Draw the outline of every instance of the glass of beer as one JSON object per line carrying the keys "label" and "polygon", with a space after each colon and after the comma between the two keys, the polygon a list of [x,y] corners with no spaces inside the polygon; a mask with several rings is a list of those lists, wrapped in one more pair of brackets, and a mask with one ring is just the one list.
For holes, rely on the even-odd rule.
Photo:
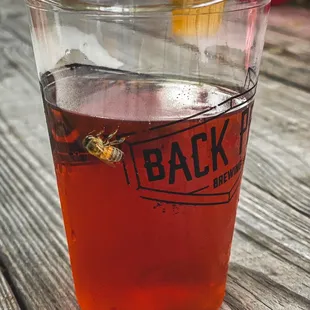
{"label": "glass of beer", "polygon": [[117,0],[27,0],[29,11],[33,44],[51,145],[77,297],[82,310],[219,310],[224,297],[229,258],[252,114],[269,7],[269,0]]}

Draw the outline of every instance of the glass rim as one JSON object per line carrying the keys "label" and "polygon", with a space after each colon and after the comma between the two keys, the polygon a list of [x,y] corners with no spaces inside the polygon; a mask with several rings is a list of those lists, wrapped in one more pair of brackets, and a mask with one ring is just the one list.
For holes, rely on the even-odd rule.
{"label": "glass rim", "polygon": [[120,16],[143,17],[152,16],[159,14],[172,12],[174,16],[202,15],[223,14],[253,9],[266,6],[266,5],[270,4],[271,0],[195,0],[190,4],[186,4],[186,0],[180,1],[176,0],[165,3],[159,3],[163,0],[158,0],[156,4],[152,3],[146,4],[142,4],[143,0],[138,0],[135,2],[122,5],[116,4],[119,2],[114,0],[110,1],[104,0],[25,0],[26,4],[31,8],[46,11],[65,11],[69,13],[92,14],[106,16]]}

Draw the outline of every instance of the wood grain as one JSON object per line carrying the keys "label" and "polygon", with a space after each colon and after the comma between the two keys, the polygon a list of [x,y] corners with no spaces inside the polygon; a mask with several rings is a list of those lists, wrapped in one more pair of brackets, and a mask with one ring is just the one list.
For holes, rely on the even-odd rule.
{"label": "wood grain", "polygon": [[272,8],[269,21],[269,28],[275,29],[279,32],[288,34],[294,37],[301,38],[310,39],[310,34],[308,30],[310,25],[310,13],[309,9],[305,8],[292,7],[287,5],[288,6],[280,6],[276,8]]}
{"label": "wood grain", "polygon": [[9,283],[7,281],[3,274],[7,273],[6,272],[4,268],[0,266],[0,310],[20,310],[20,308],[12,290]]}
{"label": "wood grain", "polygon": [[[301,37],[297,39],[275,27],[268,32],[265,58],[255,108],[234,240],[225,303],[221,310],[310,310],[310,142],[309,136],[310,124],[309,60],[307,50],[310,44],[308,38]],[[21,0],[5,1],[3,11],[1,5],[0,44],[0,217],[0,266],[8,277],[0,276],[0,309],[61,310],[78,309],[72,282],[70,267],[46,128],[31,47],[27,20]]]}

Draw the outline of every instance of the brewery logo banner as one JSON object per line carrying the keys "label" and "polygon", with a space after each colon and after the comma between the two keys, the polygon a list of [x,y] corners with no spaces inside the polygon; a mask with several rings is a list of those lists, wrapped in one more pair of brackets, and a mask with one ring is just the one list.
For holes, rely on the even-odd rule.
{"label": "brewery logo banner", "polygon": [[[255,69],[249,68],[242,91],[217,105],[185,118],[148,128],[147,136],[141,136],[134,133],[122,134],[118,137],[127,136],[126,140],[120,147],[125,154],[123,162],[117,164],[117,169],[123,169],[125,179],[128,185],[136,189],[141,198],[158,202],[185,205],[212,205],[228,203],[238,191],[244,163],[253,107],[254,98],[257,84]],[[83,162],[99,162],[86,151],[81,142],[83,139],[64,117],[57,107],[47,108],[45,103],[45,111],[47,119],[51,144],[55,162],[70,162],[74,165]]]}
{"label": "brewery logo banner", "polygon": [[[135,186],[139,193],[141,198],[158,202],[182,205],[212,205],[228,203],[232,199],[239,188],[245,158],[253,107],[254,98],[256,90],[256,77],[254,69],[249,69],[245,82],[245,91],[228,99],[216,106],[183,119],[151,128],[147,139],[132,142],[128,141],[123,149],[131,155],[125,157],[124,164],[124,171],[128,184]],[[221,106],[221,112],[213,117],[203,118],[196,122],[190,122],[200,117],[205,113],[209,113]]]}

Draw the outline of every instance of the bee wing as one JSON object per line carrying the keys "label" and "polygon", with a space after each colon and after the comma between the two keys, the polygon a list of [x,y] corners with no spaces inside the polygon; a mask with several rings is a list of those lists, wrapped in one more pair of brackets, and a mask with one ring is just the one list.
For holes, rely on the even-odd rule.
{"label": "bee wing", "polygon": [[112,142],[109,144],[113,146],[116,145],[121,144],[125,141],[126,137],[122,137],[121,139],[112,141]]}

